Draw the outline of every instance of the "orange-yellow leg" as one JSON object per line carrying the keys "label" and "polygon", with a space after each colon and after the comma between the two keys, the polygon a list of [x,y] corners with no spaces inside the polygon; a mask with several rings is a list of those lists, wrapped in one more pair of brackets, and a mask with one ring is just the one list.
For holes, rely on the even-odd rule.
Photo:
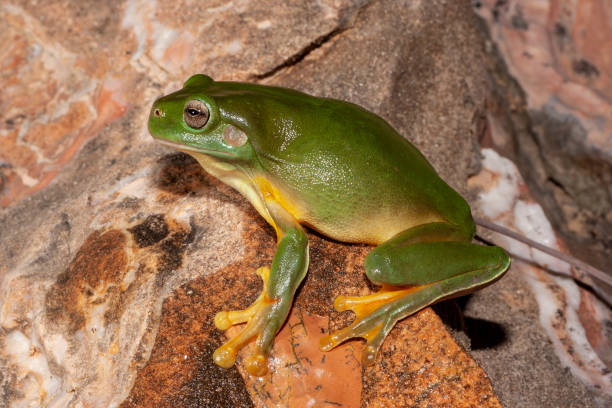
{"label": "orange-yellow leg", "polygon": [[267,359],[270,349],[269,342],[264,341],[266,324],[275,302],[268,297],[267,290],[270,268],[262,267],[255,272],[264,280],[263,291],[248,309],[232,311],[223,311],[216,314],[214,321],[216,327],[221,330],[225,330],[234,325],[247,322],[241,332],[218,348],[213,354],[213,358],[216,364],[225,368],[229,368],[235,363],[237,352],[255,339],[255,349],[245,362],[247,370],[251,375],[262,376],[267,372]]}
{"label": "orange-yellow leg", "polygon": [[320,348],[324,351],[328,351],[349,339],[359,337],[364,338],[367,342],[362,358],[362,364],[367,365],[374,363],[377,352],[388,333],[402,316],[397,316],[393,311],[397,310],[398,303],[410,295],[424,289],[427,285],[404,288],[385,286],[377,292],[368,296],[352,297],[338,296],[334,302],[334,306],[337,311],[352,310],[356,315],[356,320],[350,325],[320,339]]}

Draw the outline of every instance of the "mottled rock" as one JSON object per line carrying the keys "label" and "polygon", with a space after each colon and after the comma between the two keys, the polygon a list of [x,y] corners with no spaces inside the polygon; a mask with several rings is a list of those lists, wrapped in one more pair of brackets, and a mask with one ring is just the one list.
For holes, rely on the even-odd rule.
{"label": "mottled rock", "polygon": [[[478,12],[486,21],[493,42],[503,57],[508,72],[514,77],[524,94],[519,95],[508,86],[502,96],[514,109],[512,123],[504,124],[505,132],[498,132],[501,139],[495,141],[498,147],[507,147],[507,153],[518,160],[527,183],[572,252],[608,272],[612,267],[612,139],[612,25],[609,1],[531,0],[488,1],[479,2]],[[504,141],[502,134],[510,136]]]}
{"label": "mottled rock", "polygon": [[[591,292],[568,277],[577,276],[586,282],[590,281],[588,276],[559,260],[507,237],[480,231],[482,235],[507,249],[514,257],[512,266],[506,277],[495,286],[476,293],[465,305],[467,334],[482,340],[472,342],[472,353],[488,372],[506,377],[509,381],[497,384],[496,391],[504,405],[533,406],[581,406],[612,401],[610,397],[593,398],[577,379],[608,394],[612,391],[612,376],[600,350],[608,348],[605,322],[612,320],[612,310]],[[468,180],[469,186],[479,189],[479,196],[474,209],[500,225],[504,225],[536,241],[561,251],[566,251],[566,247],[553,230],[541,207],[534,201],[514,164],[490,149],[483,149],[483,170]],[[558,358],[572,375],[565,375],[553,364]],[[511,331],[512,342],[505,341],[506,330]],[[498,339],[486,337],[498,331]],[[529,324],[537,318],[540,325]],[[551,342],[552,348],[540,346]],[[528,282],[528,291],[521,283]]]}
{"label": "mottled rock", "polygon": [[[83,406],[270,406],[325,401],[352,406],[500,406],[493,389],[509,383],[496,369],[492,387],[487,375],[449,334],[439,318],[429,309],[403,322],[391,334],[375,366],[363,371],[355,362],[363,343],[356,340],[328,354],[317,354],[318,332],[345,326],[353,317],[330,308],[336,295],[366,294],[374,288],[367,282],[361,265],[369,247],[333,242],[311,233],[311,269],[298,294],[292,315],[274,350],[274,372],[262,380],[245,376],[241,363],[226,371],[213,365],[209,355],[226,337],[211,326],[215,311],[248,306],[262,288],[254,269],[271,261],[275,243],[273,232],[240,195],[203,172],[194,160],[155,144],[146,131],[147,114],[154,98],[179,87],[190,74],[203,71],[216,79],[249,80],[286,86],[355,102],[381,114],[422,149],[449,182],[465,193],[465,180],[478,166],[477,140],[492,89],[484,61],[483,35],[467,1],[332,1],[279,3],[271,1],[180,1],[60,2],[10,1],[0,5],[0,53],[2,60],[0,107],[0,294],[0,400],[4,405]],[[526,387],[525,406],[535,406],[531,397],[564,369],[552,359],[540,383]],[[582,406],[594,406],[592,393],[574,380]],[[511,314],[499,318],[508,324],[509,343],[516,335]],[[594,77],[595,71],[583,63],[579,69]],[[338,381],[351,387],[350,395],[341,392]],[[550,345],[537,345],[552,356]],[[538,327],[535,317],[523,323]]]}
{"label": "mottled rock", "polygon": [[[612,43],[610,20],[606,16],[609,8],[605,2],[575,1],[535,1],[479,2],[478,12],[486,22],[495,46],[490,48],[503,56],[505,65],[494,67],[493,71],[508,71],[517,82],[503,80],[501,75],[496,78],[502,93],[490,104],[494,107],[487,116],[486,141],[516,160],[527,185],[542,206],[561,239],[574,254],[606,271],[610,271],[610,255],[612,248],[610,217],[612,197],[612,152],[609,135],[612,116],[610,108],[611,92],[610,60],[607,56]],[[600,298],[582,289],[573,288],[562,303],[573,305],[576,315],[568,319],[544,317],[546,308],[540,308],[540,320],[550,333],[550,322],[557,320],[553,325],[557,328],[566,328],[569,320],[579,322],[587,340],[584,344],[596,351],[593,362],[602,362],[605,368],[598,375],[605,376],[612,366],[612,335],[610,331],[609,304],[612,288],[595,281],[602,299],[608,299],[608,307],[600,305]],[[587,355],[576,351],[571,341],[563,340],[560,347],[559,339],[572,338],[572,331],[551,336],[558,355],[569,368],[576,369],[575,361]],[[538,301],[546,296],[543,285],[537,291]],[[519,17],[526,23],[519,28],[515,23]],[[612,386],[604,385],[602,389],[610,395]],[[587,382],[590,375],[584,372],[580,377]]]}

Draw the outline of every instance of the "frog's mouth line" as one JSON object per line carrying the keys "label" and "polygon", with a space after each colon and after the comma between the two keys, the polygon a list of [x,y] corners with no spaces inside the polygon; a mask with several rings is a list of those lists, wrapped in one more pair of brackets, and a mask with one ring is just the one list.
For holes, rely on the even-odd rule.
{"label": "frog's mouth line", "polygon": [[209,149],[195,147],[174,142],[165,139],[157,138],[153,138],[159,143],[187,153],[193,152],[196,153],[212,155],[219,157],[234,158],[238,157],[235,154]]}

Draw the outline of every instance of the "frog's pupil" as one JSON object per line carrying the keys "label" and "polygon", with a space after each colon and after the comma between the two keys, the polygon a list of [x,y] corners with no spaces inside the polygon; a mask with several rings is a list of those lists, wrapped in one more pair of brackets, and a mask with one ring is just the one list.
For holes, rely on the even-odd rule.
{"label": "frog's pupil", "polygon": [[196,116],[200,115],[201,112],[198,110],[192,108],[188,108],[187,110],[188,114],[192,116]]}

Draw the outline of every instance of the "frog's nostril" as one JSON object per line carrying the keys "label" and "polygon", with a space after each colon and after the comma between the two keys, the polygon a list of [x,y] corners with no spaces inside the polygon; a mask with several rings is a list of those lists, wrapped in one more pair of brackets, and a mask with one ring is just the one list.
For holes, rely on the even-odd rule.
{"label": "frog's nostril", "polygon": [[155,110],[154,108],[153,115],[156,117],[161,117],[162,115],[162,113],[160,109],[156,108]]}

